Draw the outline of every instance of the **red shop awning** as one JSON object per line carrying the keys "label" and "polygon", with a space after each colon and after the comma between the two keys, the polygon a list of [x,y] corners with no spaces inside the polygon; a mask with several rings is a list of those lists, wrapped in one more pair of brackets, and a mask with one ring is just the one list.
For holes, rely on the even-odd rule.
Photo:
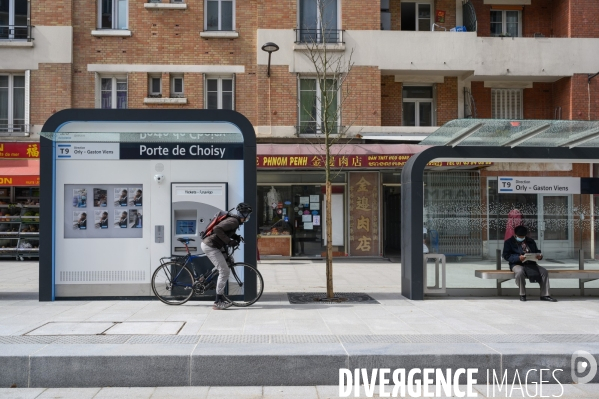
{"label": "red shop awning", "polygon": [[[330,152],[333,156],[332,165],[336,168],[372,169],[391,168],[401,168],[411,156],[422,151],[430,146],[411,144],[347,144],[345,145],[333,145]],[[257,169],[298,169],[320,168],[324,165],[324,149],[318,144],[257,144]],[[431,162],[428,166],[439,167],[448,167],[452,168],[459,167],[487,166],[491,164],[486,162]]]}
{"label": "red shop awning", "polygon": [[0,160],[0,186],[39,186],[40,161],[37,159],[17,159],[13,160]]}

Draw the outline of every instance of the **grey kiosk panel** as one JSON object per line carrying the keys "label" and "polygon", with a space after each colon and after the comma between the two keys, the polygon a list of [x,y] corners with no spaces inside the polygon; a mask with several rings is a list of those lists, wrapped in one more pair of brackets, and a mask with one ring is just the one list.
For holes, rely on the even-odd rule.
{"label": "grey kiosk panel", "polygon": [[227,189],[227,183],[172,183],[171,188],[172,207],[171,248],[173,255],[186,255],[185,246],[176,239],[186,237],[196,240],[194,242],[190,242],[189,246],[191,254],[202,254],[200,233],[205,229],[214,215],[221,210],[227,210],[227,200],[228,196]]}

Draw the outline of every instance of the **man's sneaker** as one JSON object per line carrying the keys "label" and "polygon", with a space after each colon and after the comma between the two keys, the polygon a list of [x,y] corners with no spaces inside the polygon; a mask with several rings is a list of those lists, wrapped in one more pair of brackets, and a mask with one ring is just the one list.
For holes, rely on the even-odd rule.
{"label": "man's sneaker", "polygon": [[220,301],[218,302],[216,302],[213,306],[213,310],[224,310],[232,306],[232,302]]}

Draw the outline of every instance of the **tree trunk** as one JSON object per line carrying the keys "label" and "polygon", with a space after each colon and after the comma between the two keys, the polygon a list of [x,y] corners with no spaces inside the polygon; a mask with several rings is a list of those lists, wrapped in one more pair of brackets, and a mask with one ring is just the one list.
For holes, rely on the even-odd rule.
{"label": "tree trunk", "polygon": [[332,221],[332,211],[331,207],[332,191],[332,187],[330,179],[327,179],[326,184],[326,199],[325,197],[326,205],[326,238],[327,242],[326,257],[326,267],[327,289],[327,298],[334,298],[333,281],[333,266]]}

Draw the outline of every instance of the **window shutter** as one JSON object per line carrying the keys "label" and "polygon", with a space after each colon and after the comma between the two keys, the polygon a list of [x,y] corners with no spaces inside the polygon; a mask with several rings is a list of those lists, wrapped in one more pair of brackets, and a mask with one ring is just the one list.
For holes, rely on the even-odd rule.
{"label": "window shutter", "polygon": [[28,134],[30,131],[30,70],[25,70],[25,91],[24,95],[25,99],[24,120],[25,130]]}
{"label": "window shutter", "polygon": [[100,75],[96,71],[95,76],[95,108],[101,108],[101,79]]}

